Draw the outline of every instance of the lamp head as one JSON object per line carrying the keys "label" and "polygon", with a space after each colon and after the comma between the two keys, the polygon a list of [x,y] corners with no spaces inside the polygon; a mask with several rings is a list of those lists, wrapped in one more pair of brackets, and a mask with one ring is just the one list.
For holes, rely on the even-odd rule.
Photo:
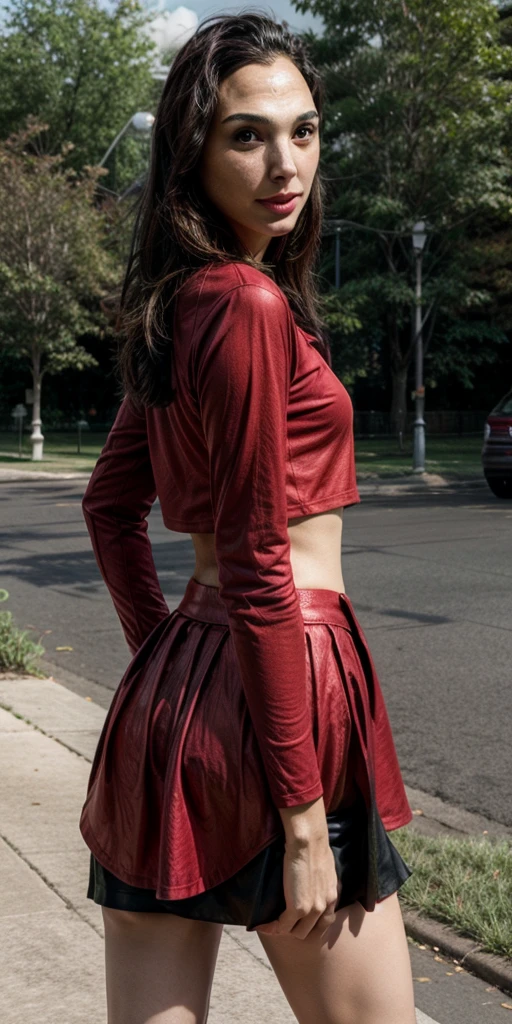
{"label": "lamp head", "polygon": [[412,237],[413,245],[415,252],[419,255],[423,251],[427,238],[426,226],[425,221],[419,221],[414,225]]}
{"label": "lamp head", "polygon": [[144,111],[138,111],[131,117],[131,126],[137,131],[144,133],[150,133],[155,119],[154,115],[152,113]]}

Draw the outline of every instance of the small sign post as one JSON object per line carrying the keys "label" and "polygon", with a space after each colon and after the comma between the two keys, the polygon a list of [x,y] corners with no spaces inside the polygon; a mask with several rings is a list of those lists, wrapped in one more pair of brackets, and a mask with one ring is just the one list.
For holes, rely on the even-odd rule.
{"label": "small sign post", "polygon": [[81,433],[82,429],[89,429],[88,421],[81,419],[77,421],[78,435],[78,440],[77,453],[80,454],[81,452]]}
{"label": "small sign post", "polygon": [[23,424],[24,417],[27,415],[27,410],[22,403],[18,403],[14,408],[12,415],[18,427],[18,454],[21,459],[22,456],[22,446]]}

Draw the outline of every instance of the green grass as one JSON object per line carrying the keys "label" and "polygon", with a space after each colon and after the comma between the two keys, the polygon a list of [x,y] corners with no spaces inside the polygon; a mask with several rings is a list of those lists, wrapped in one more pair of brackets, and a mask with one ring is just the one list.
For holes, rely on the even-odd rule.
{"label": "green grass", "polygon": [[[92,471],[106,439],[106,434],[83,434],[80,455],[77,451],[77,433],[53,433],[49,429],[45,436],[42,461],[32,462],[29,435],[23,435],[22,458],[18,457],[18,437],[12,433],[0,433],[0,465],[31,470],[45,470],[55,472]],[[426,471],[433,473],[445,474],[463,478],[482,475],[480,456],[483,440],[479,436],[434,436],[426,438]],[[393,476],[412,475],[412,438],[408,436],[404,442],[404,452],[400,451],[395,438],[355,439],[357,473],[360,479],[373,476]]]}
{"label": "green grass", "polygon": [[[427,436],[425,448],[425,468],[427,472],[463,478],[482,475],[481,460],[481,451],[484,439],[480,436]],[[404,442],[404,452],[399,450],[397,441],[393,438],[356,439],[355,444],[357,473],[360,480],[367,476],[396,476],[412,474],[413,446],[412,437],[407,437]]]}
{"label": "green grass", "polygon": [[[42,645],[33,641],[29,635],[28,631],[19,629],[15,624],[11,612],[0,610],[0,672],[11,671],[24,674],[31,674],[41,677],[42,673],[37,665],[37,658],[46,652]],[[0,602],[6,601],[10,594],[4,589],[0,589]]]}
{"label": "green grass", "polygon": [[23,436],[22,447],[22,457],[18,456],[18,438],[14,433],[0,432],[0,466],[12,468],[18,468],[35,471],[40,470],[56,472],[92,471],[106,439],[107,433],[83,434],[79,454],[77,450],[77,433],[53,433],[49,430],[44,433],[43,459],[35,462],[31,459],[32,448],[28,434]]}
{"label": "green grass", "polygon": [[480,943],[484,951],[512,958],[512,844],[506,840],[494,841],[487,839],[457,839],[449,837],[426,837],[410,826],[392,832],[390,837],[403,858],[414,872],[399,890],[403,906],[420,912],[452,927],[455,931]]}

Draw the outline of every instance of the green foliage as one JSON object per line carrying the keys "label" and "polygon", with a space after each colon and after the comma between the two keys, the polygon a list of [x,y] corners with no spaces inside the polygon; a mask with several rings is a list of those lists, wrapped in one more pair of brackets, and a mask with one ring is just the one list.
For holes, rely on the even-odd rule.
{"label": "green foliage", "polygon": [[[75,148],[67,152],[67,164],[79,172],[85,164],[98,164],[114,138],[137,110],[152,110],[156,102],[158,87],[150,74],[155,52],[154,44],[142,30],[149,17],[139,0],[118,0],[110,11],[96,0],[10,0],[0,42],[0,139],[4,138],[25,126],[27,117],[31,115],[47,125],[44,140],[46,152],[59,153],[63,144],[71,142]],[[136,178],[145,165],[147,153],[139,138],[125,137],[116,156],[116,189],[119,193]]]}
{"label": "green foliage", "polygon": [[[44,653],[44,648],[39,644],[32,641],[26,631],[19,630],[13,623],[11,611],[1,611],[0,616],[0,671],[16,671],[34,674],[39,674],[34,661]],[[9,597],[7,590],[0,590],[0,601],[6,601]]]}
{"label": "green foliage", "polygon": [[364,315],[363,300],[360,295],[352,295],[350,287],[327,291],[321,296],[322,314],[329,332],[332,355],[333,370],[342,378],[346,387],[350,390],[357,378],[368,376],[368,369],[371,362],[370,346],[368,336],[364,336],[362,330],[362,319]]}
{"label": "green foliage", "polygon": [[444,322],[443,343],[433,350],[429,364],[429,374],[433,379],[428,383],[435,387],[438,378],[455,373],[466,389],[473,389],[475,376],[482,365],[497,362],[499,355],[498,346],[503,342],[503,334],[499,327],[486,321],[472,320],[468,322],[458,319],[450,320],[446,317]]}
{"label": "green foliage", "polygon": [[[512,49],[502,44],[498,13],[492,0],[409,0],[384,4],[378,0],[294,0],[295,8],[322,16],[327,29],[322,39],[306,33],[313,55],[325,78],[327,98],[323,135],[323,170],[329,186],[329,215],[344,221],[342,237],[342,281],[353,285],[364,328],[374,331],[378,320],[385,348],[381,353],[383,366],[389,365],[394,377],[403,379],[414,353],[415,261],[410,232],[418,219],[427,221],[429,239],[424,257],[423,296],[427,319],[425,340],[432,371],[460,374],[464,358],[476,367],[482,343],[494,359],[506,337],[500,325],[492,322],[492,294],[477,280],[476,251],[492,232],[509,221],[512,205],[508,140],[512,98]],[[488,330],[482,327],[482,305],[486,305]],[[460,378],[470,387],[472,368]]]}
{"label": "green foliage", "polygon": [[103,332],[104,322],[99,305],[100,299],[118,279],[118,267],[108,248],[108,220],[105,212],[98,209],[94,202],[96,183],[101,170],[86,167],[81,175],[63,167],[65,152],[56,156],[45,155],[38,148],[42,126],[29,117],[27,127],[0,144],[0,206],[3,212],[0,222],[0,345],[29,361],[37,381],[45,372],[56,373],[70,366],[78,369],[97,364],[95,360],[76,339],[86,332],[96,334]]}

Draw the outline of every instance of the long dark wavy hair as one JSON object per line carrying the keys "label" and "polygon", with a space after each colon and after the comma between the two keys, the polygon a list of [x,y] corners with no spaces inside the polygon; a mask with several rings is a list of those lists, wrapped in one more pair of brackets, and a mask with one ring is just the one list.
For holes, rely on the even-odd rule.
{"label": "long dark wavy hair", "polygon": [[270,238],[262,263],[253,258],[201,187],[198,171],[203,146],[216,109],[219,85],[227,76],[249,63],[270,65],[277,56],[284,55],[296,65],[309,87],[322,122],[323,84],[301,40],[282,25],[256,10],[233,16],[213,15],[202,21],[189,41],[181,48],[174,59],[161,94],[152,133],[150,165],[138,203],[127,266],[116,311],[117,367],[122,392],[138,406],[168,406],[175,397],[171,382],[173,309],[177,293],[191,273],[208,263],[246,262],[269,275],[286,295],[297,323],[317,338],[319,349],[330,366],[332,356],[319,310],[314,267],[319,254],[325,186],[317,169],[310,194],[293,230],[286,235]]}

